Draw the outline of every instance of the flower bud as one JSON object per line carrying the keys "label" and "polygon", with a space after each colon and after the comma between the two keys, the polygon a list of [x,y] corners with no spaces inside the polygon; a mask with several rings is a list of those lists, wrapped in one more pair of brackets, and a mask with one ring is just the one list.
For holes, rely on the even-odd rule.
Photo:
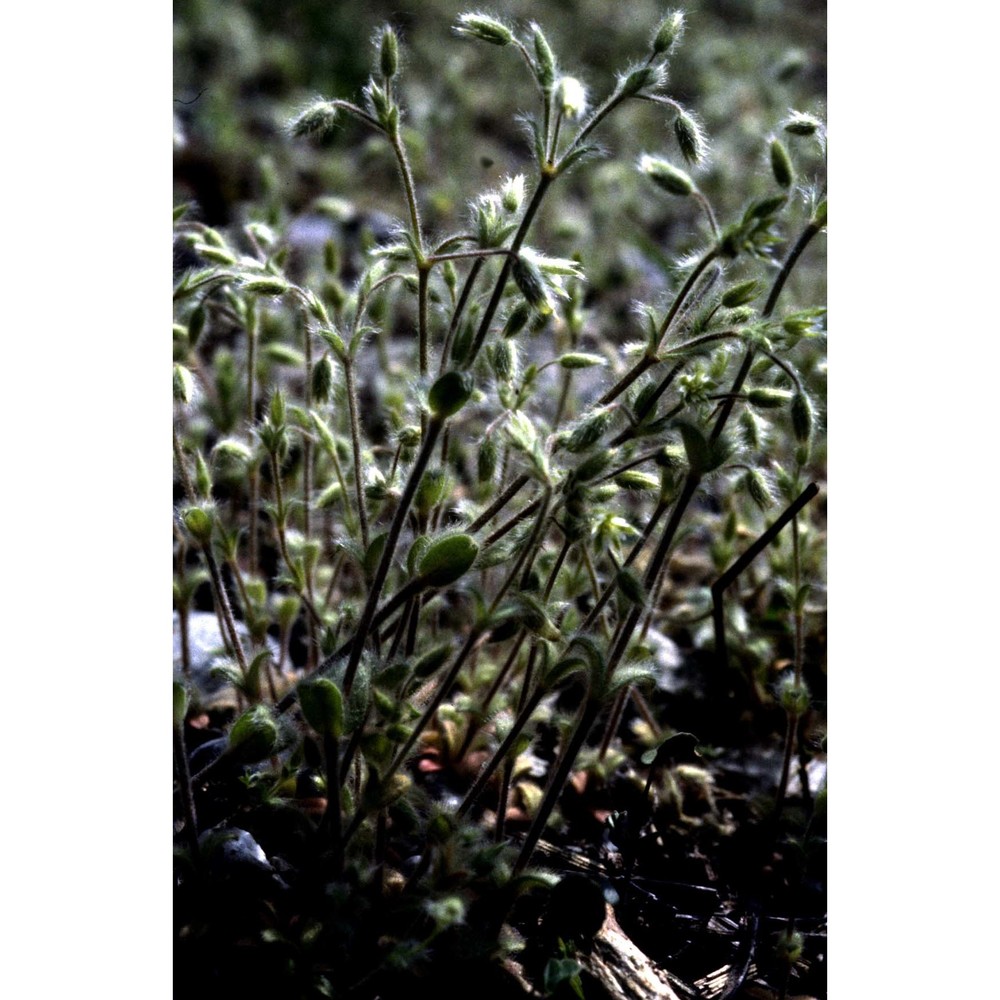
{"label": "flower bud", "polygon": [[603,356],[582,352],[572,352],[560,356],[558,360],[560,367],[567,369],[579,369],[606,365],[607,361]]}
{"label": "flower bud", "polygon": [[794,171],[790,157],[786,149],[779,139],[774,138],[770,146],[770,156],[772,171],[776,181],[780,187],[788,189],[792,184],[794,179]]}
{"label": "flower bud", "polygon": [[811,403],[807,396],[800,392],[793,396],[790,407],[793,431],[797,440],[801,443],[807,443],[810,439],[813,426],[813,412]]}
{"label": "flower bud", "polygon": [[391,78],[396,74],[398,67],[398,38],[391,26],[387,25],[383,29],[380,41],[380,69],[384,78]]}
{"label": "flower bud", "polygon": [[176,402],[187,403],[191,400],[194,389],[194,382],[193,377],[189,369],[182,365],[175,363],[173,367],[173,397]]}
{"label": "flower bud", "polygon": [[517,335],[526,325],[531,315],[531,310],[529,305],[524,302],[520,302],[512,310],[506,322],[502,331],[502,336],[506,338],[511,338]]}
{"label": "flower bud", "polygon": [[196,453],[195,464],[195,488],[199,497],[206,500],[211,498],[212,482],[211,476],[206,462],[200,450]]}
{"label": "flower bud", "polygon": [[794,136],[812,136],[822,129],[822,123],[818,118],[803,112],[793,111],[783,124],[784,131]]}
{"label": "flower bud", "polygon": [[579,79],[563,76],[558,82],[555,93],[557,105],[566,119],[573,120],[580,118],[587,108],[587,99],[585,89]]}
{"label": "flower bud", "polygon": [[761,510],[766,510],[775,503],[766,480],[761,472],[755,468],[746,472],[745,485],[752,500]]}
{"label": "flower bud", "polygon": [[682,10],[673,10],[663,19],[657,29],[653,39],[652,50],[655,55],[661,55],[666,53],[682,35],[685,24],[685,16]]}
{"label": "flower bud", "polygon": [[656,90],[666,82],[666,73],[661,65],[651,65],[645,64],[634,67],[619,77],[618,85],[620,92],[626,96],[634,96],[643,90]]}
{"label": "flower bud", "polygon": [[496,441],[494,435],[488,434],[482,439],[477,458],[477,481],[482,483],[491,482],[496,472],[498,458]]}
{"label": "flower bud", "polygon": [[401,447],[405,449],[410,449],[414,448],[419,444],[421,437],[421,431],[419,427],[415,425],[407,425],[400,429],[397,435],[397,439]]}
{"label": "flower bud", "polygon": [[782,407],[788,403],[791,395],[788,391],[767,387],[756,387],[749,390],[747,394],[747,401],[753,406],[764,409],[772,409]]}
{"label": "flower bud", "polygon": [[277,276],[248,277],[242,281],[242,288],[249,293],[265,296],[279,296],[285,294],[291,287],[287,281]]}
{"label": "flower bud", "polygon": [[778,698],[779,702],[786,712],[792,715],[800,716],[808,710],[810,701],[810,693],[804,681],[796,681],[793,675],[788,674],[781,678],[778,689]]}
{"label": "flower bud", "polygon": [[323,100],[316,100],[304,110],[288,125],[293,136],[319,139],[324,137],[333,131],[337,123],[338,113],[335,103]]}
{"label": "flower bud", "polygon": [[555,59],[551,49],[540,28],[535,22],[531,26],[536,57],[535,70],[536,78],[544,90],[548,91],[552,88],[555,78]]}
{"label": "flower bud", "polygon": [[686,162],[692,165],[698,164],[704,159],[707,149],[707,144],[701,124],[691,115],[686,112],[681,111],[674,120],[673,126],[676,139],[681,152]]}
{"label": "flower bud", "polygon": [[427,470],[422,478],[416,491],[414,502],[415,509],[421,514],[426,515],[430,513],[433,508],[445,500],[448,494],[449,488],[447,473],[443,469]]}
{"label": "flower bud", "polygon": [[523,202],[525,191],[525,179],[523,174],[519,174],[505,180],[501,192],[501,202],[505,211],[512,214],[519,210]]}
{"label": "flower bud", "polygon": [[329,355],[325,355],[313,366],[311,387],[313,399],[318,402],[327,402],[332,396],[335,374],[333,362]]}
{"label": "flower bud", "polygon": [[751,301],[756,297],[759,286],[757,280],[748,280],[732,287],[723,294],[721,301],[722,307],[731,308],[741,306]]}
{"label": "flower bud", "polygon": [[271,422],[277,427],[284,427],[286,420],[286,406],[284,396],[281,390],[277,389],[272,395],[269,408]]}
{"label": "flower bud", "polygon": [[457,34],[483,41],[500,46],[505,46],[513,42],[514,36],[511,30],[499,20],[480,13],[464,13],[459,15],[457,24],[454,29]]}
{"label": "flower bud", "polygon": [[663,159],[644,154],[639,161],[639,170],[645,174],[658,186],[669,193],[679,196],[689,196],[695,189],[694,183],[688,175]]}
{"label": "flower bud", "polygon": [[214,522],[214,516],[210,507],[204,505],[186,508],[182,511],[181,518],[185,527],[199,543],[206,544],[210,543]]}
{"label": "flower bud", "polygon": [[510,340],[502,338],[492,344],[489,354],[490,363],[496,379],[501,382],[510,382],[517,374],[517,357],[513,346]]}
{"label": "flower bud", "polygon": [[523,255],[518,255],[515,259],[512,269],[512,275],[516,284],[530,307],[539,312],[547,314],[552,312],[552,307],[542,273],[537,264],[531,259]]}

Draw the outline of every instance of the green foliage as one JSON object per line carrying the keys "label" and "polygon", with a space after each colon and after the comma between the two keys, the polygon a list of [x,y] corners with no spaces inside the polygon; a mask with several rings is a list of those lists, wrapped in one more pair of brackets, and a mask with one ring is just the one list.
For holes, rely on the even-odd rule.
{"label": "green foliage", "polygon": [[[546,839],[573,839],[611,799],[636,818],[614,827],[621,850],[669,842],[726,855],[727,841],[755,824],[759,803],[725,814],[711,796],[714,760],[761,748],[785,763],[763,796],[786,830],[806,836],[812,799],[791,789],[792,761],[807,765],[806,726],[824,727],[824,513],[809,484],[825,477],[825,318],[821,251],[825,223],[825,128],[809,89],[760,67],[705,15],[636,5],[644,24],[586,31],[577,3],[550,25],[451,11],[452,36],[427,41],[434,17],[395,18],[372,33],[367,71],[340,52],[328,14],[304,5],[341,68],[321,76],[323,96],[306,99],[310,40],[282,48],[266,5],[219,5],[221,22],[263,42],[221,68],[198,132],[222,164],[251,142],[241,83],[277,78],[285,89],[256,108],[265,123],[245,198],[215,212],[201,189],[174,222],[178,254],[173,331],[175,604],[181,630],[197,604],[218,619],[229,705],[206,710],[217,737],[190,751],[203,696],[191,677],[174,684],[178,843],[187,854],[178,895],[182,969],[222,941],[218,969],[233,975],[252,940],[270,980],[299,996],[398,995],[414,981],[497,974],[525,938],[523,969],[539,994],[589,996],[588,958],[552,925],[550,882],[534,868]],[[255,903],[218,918],[239,875],[219,888],[216,868],[237,830],[257,838]],[[196,4],[179,33],[191,61],[209,35],[221,46],[227,34]],[[686,669],[674,678],[661,658],[672,641]],[[783,53],[762,22],[762,48],[777,66]],[[788,975],[802,964],[803,949],[779,952]],[[765,879],[766,852],[747,861]],[[687,814],[700,788],[699,823]],[[612,4],[588,12],[613,21]]]}

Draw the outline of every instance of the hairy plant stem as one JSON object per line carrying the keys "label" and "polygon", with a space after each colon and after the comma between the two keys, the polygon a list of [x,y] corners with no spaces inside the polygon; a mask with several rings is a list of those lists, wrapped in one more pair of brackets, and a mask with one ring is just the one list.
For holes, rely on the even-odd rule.
{"label": "hairy plant stem", "polygon": [[340,775],[339,738],[328,732],[324,734],[324,753],[326,768],[327,806],[320,824],[320,831],[328,831],[334,855],[335,872],[341,871],[343,860],[343,841],[340,790],[341,786]]}
{"label": "hairy plant stem", "polygon": [[[256,417],[256,355],[259,326],[258,313],[252,301],[247,308],[246,323],[247,345],[247,411],[246,416],[248,433],[252,433]],[[257,576],[259,560],[259,537],[260,477],[259,463],[254,460],[249,467],[249,513],[248,564],[250,575]]]}
{"label": "hairy plant stem", "polygon": [[523,474],[515,479],[497,498],[489,507],[470,523],[468,529],[469,533],[475,533],[491,521],[494,517],[530,480],[529,475]]}
{"label": "hairy plant stem", "polygon": [[[304,501],[303,508],[303,534],[307,543],[311,538],[311,511],[313,480],[313,443],[311,435],[307,433],[302,435],[302,492]],[[306,408],[307,412],[312,409],[313,402],[312,391],[313,362],[312,351],[312,338],[307,314],[303,310],[302,318],[305,364],[305,383],[304,387]],[[314,616],[310,616],[306,618],[307,641],[307,671],[315,667],[318,645]],[[305,573],[304,588],[314,609],[316,604],[313,581],[313,564],[307,559],[303,568]]]}
{"label": "hairy plant stem", "polygon": [[647,351],[625,375],[600,398],[599,405],[606,405],[615,399],[646,371],[660,362],[657,352],[668,330],[705,269],[720,253],[719,246],[712,246],[699,260],[688,276],[684,284],[676,296],[658,329],[655,343],[648,346]]}
{"label": "hairy plant stem", "polygon": [[246,679],[248,675],[248,663],[237,632],[235,620],[219,566],[212,551],[210,542],[202,542],[201,547],[210,574],[217,612],[223,626],[223,634],[237,659],[243,678]]}
{"label": "hairy plant stem", "polygon": [[[682,518],[701,481],[701,474],[692,470],[688,474],[659,544],[647,570],[644,581],[648,591],[654,587]],[[823,228],[810,221],[786,258],[769,294],[762,316],[767,317],[772,313],[781,291],[794,265],[809,242]],[[634,607],[618,629],[618,635],[609,659],[609,676],[624,655],[642,611]],[[735,403],[735,397],[723,401],[709,440],[714,442],[721,436]],[[752,365],[754,350],[751,346],[747,351],[730,391],[734,397],[739,393]],[[689,292],[694,283],[695,272],[693,272],[661,327],[661,337],[667,330],[679,306],[680,299]],[[699,270],[719,253],[718,247],[704,256],[695,271]]]}
{"label": "hairy plant stem", "polygon": [[[270,458],[275,496],[275,533],[280,554],[291,575],[292,580],[297,580],[298,575],[287,546],[287,510],[285,505],[280,466],[277,454],[271,453]],[[295,584],[296,592],[316,624],[322,626],[324,622],[307,589],[304,574],[301,585]]]}
{"label": "hairy plant stem", "polygon": [[563,789],[574,764],[603,706],[600,701],[589,695],[584,703],[570,739],[563,747],[556,766],[550,778],[542,801],[529,829],[518,857],[513,866],[513,874],[520,874],[527,865]]}
{"label": "hairy plant stem", "polygon": [[513,265],[514,260],[523,243],[532,222],[550,185],[556,174],[543,171],[533,194],[511,243],[508,254],[502,266],[468,355],[463,364],[465,368],[471,367],[484,343],[497,310]]}
{"label": "hairy plant stem", "polygon": [[354,358],[348,357],[342,360],[345,377],[354,470],[355,489],[363,549],[367,551],[370,543],[367,513],[365,503],[361,456],[361,440],[356,385],[354,373]]}
{"label": "hairy plant stem", "polygon": [[173,449],[175,462],[188,502],[192,504],[198,504],[198,495],[184,459],[183,450],[175,425],[173,429]]}
{"label": "hairy plant stem", "polygon": [[[782,265],[780,270],[773,283],[761,315],[764,319],[768,318],[773,312],[781,292],[794,266],[809,243],[824,228],[811,220],[791,248]],[[756,350],[751,346],[747,350],[735,379],[730,389],[731,397],[722,402],[710,440],[714,442],[721,434],[726,424],[754,360]]]}
{"label": "hairy plant stem", "polygon": [[489,623],[502,598],[523,568],[524,564],[539,543],[551,496],[551,487],[546,487],[542,507],[536,520],[531,539],[523,546],[517,559],[492,601],[485,616],[483,625],[473,628],[445,676],[439,683],[437,690],[403,746],[384,776],[383,780],[394,774],[405,761],[416,742],[450,692],[468,656],[488,637],[490,629]]}
{"label": "hairy plant stem", "polygon": [[183,729],[184,724],[183,720],[174,726],[174,758],[185,821],[185,834],[192,857],[195,862],[199,861],[198,825],[189,766]]}
{"label": "hairy plant stem", "polygon": [[439,375],[444,373],[449,362],[449,357],[454,337],[474,286],[485,263],[485,258],[480,256],[475,259],[464,283],[452,316],[442,347],[439,366]]}
{"label": "hairy plant stem", "polygon": [[[521,628],[505,661],[482,701],[477,714],[478,718],[485,719],[493,700],[509,673],[528,634],[527,629]],[[548,601],[560,570],[573,543],[571,539],[566,536],[548,576],[542,595],[543,603]],[[529,653],[518,702],[518,712],[522,710],[527,700],[528,692],[531,687],[533,666],[537,651],[537,639],[533,639]],[[481,729],[481,723],[477,723],[473,717],[469,723],[466,735],[458,755],[460,759],[467,753],[475,737]]]}
{"label": "hairy plant stem", "polygon": [[431,416],[418,453],[388,531],[381,558],[372,581],[351,649],[344,677],[344,696],[350,693],[365,643],[369,635],[379,598],[392,561],[401,531],[416,492],[433,452],[438,437],[445,424],[445,419]]}
{"label": "hairy plant stem", "polygon": [[422,261],[418,268],[418,337],[419,359],[419,372],[422,377],[427,375],[429,362],[428,325],[428,286],[430,270],[430,265]]}

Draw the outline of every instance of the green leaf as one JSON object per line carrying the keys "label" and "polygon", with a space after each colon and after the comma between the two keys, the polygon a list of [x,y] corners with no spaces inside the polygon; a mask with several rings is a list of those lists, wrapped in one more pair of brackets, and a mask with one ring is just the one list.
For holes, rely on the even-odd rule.
{"label": "green leaf", "polygon": [[687,422],[678,421],[676,425],[680,431],[688,463],[693,473],[700,474],[709,470],[711,465],[711,449],[708,441],[699,428]]}
{"label": "green leaf", "polygon": [[227,752],[240,763],[254,763],[264,759],[271,754],[277,741],[278,732],[277,727],[267,708],[262,705],[257,705],[237,719],[229,733]]}
{"label": "green leaf", "polygon": [[644,752],[641,756],[641,762],[645,765],[663,766],[677,761],[682,762],[691,760],[697,754],[696,747],[699,740],[691,733],[685,731],[672,734],[660,742],[658,746]]}
{"label": "green leaf", "polygon": [[473,383],[471,373],[452,370],[440,376],[430,389],[428,401],[432,414],[439,419],[450,417],[464,407],[471,396],[473,388]]}
{"label": "green leaf", "polygon": [[582,352],[571,352],[563,355],[559,357],[558,362],[562,368],[571,370],[606,365],[608,360],[599,355]]}
{"label": "green leaf", "polygon": [[384,550],[387,537],[387,532],[381,533],[372,539],[363,558],[363,566],[366,577],[371,580],[374,576],[381,559]]}
{"label": "green leaf", "polygon": [[442,643],[421,655],[413,665],[413,675],[419,679],[423,679],[431,675],[447,661],[451,654],[453,647],[448,643]]}
{"label": "green leaf", "polygon": [[616,583],[619,589],[629,602],[640,607],[645,607],[647,597],[645,588],[638,573],[630,567],[623,567],[616,576]]}
{"label": "green leaf", "polygon": [[576,996],[583,1000],[584,996],[579,974],[583,967],[576,960],[569,958],[550,958],[546,965],[543,976],[543,988],[546,995],[550,995],[562,984],[568,984]]}
{"label": "green leaf", "polygon": [[181,726],[184,721],[189,703],[189,694],[185,686],[180,681],[174,681],[173,686],[173,722],[175,727]]}
{"label": "green leaf", "polygon": [[367,714],[371,698],[371,668],[367,658],[363,658],[356,672],[352,688],[347,698],[344,713],[344,728],[346,732],[352,732],[362,725]]}
{"label": "green leaf", "polygon": [[304,716],[311,727],[322,735],[328,735],[338,738],[343,734],[344,724],[344,707],[342,694],[338,686],[328,678],[321,677],[307,680],[298,685],[299,702]]}
{"label": "green leaf", "polygon": [[427,587],[443,587],[455,582],[471,568],[479,551],[478,543],[469,534],[455,534],[432,541],[419,560],[417,571],[418,576]]}

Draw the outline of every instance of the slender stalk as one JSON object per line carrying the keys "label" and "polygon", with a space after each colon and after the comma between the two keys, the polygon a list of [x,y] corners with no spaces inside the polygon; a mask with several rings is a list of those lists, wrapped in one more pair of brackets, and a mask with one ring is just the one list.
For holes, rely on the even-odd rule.
{"label": "slender stalk", "polygon": [[[246,415],[248,432],[252,430],[256,417],[256,354],[259,322],[256,308],[252,302],[248,304],[246,325],[247,341],[247,411]],[[259,538],[260,476],[259,464],[255,461],[249,467],[249,513],[248,564],[251,575],[257,575],[259,562]]]}
{"label": "slender stalk", "polygon": [[487,524],[530,480],[529,475],[521,475],[514,480],[486,510],[470,523],[468,529],[470,533],[475,533]]}
{"label": "slender stalk", "polygon": [[[811,221],[804,229],[786,257],[773,283],[761,315],[766,320],[773,312],[781,292],[793,268],[810,241],[821,231],[823,227]],[[740,392],[754,360],[755,352],[751,346],[745,355],[730,391],[732,397],[723,401],[709,440],[714,441],[721,435],[736,401],[736,397]]]}
{"label": "slender stalk", "polygon": [[543,172],[510,245],[510,252],[504,262],[470,349],[469,355],[464,362],[464,367],[471,367],[484,343],[502,296],[513,265],[513,260],[523,243],[532,222],[555,175]]}
{"label": "slender stalk", "polygon": [[346,358],[343,362],[349,417],[354,470],[355,489],[363,548],[367,551],[370,543],[368,521],[365,503],[361,456],[361,439],[353,358]]}
{"label": "slender stalk", "polygon": [[447,333],[442,347],[439,365],[439,374],[443,374],[449,362],[449,357],[454,336],[471,294],[472,290],[485,263],[485,258],[480,256],[475,259],[460,293],[458,301],[453,312]]}
{"label": "slender stalk", "polygon": [[398,504],[388,532],[380,561],[371,584],[352,647],[344,677],[344,694],[349,694],[376,611],[379,598],[393,558],[400,534],[420,481],[431,457],[438,437],[446,421],[440,418],[431,416],[419,451]]}
{"label": "slender stalk", "polygon": [[237,632],[235,620],[219,567],[212,551],[210,542],[206,542],[201,545],[203,555],[209,570],[217,613],[223,626],[223,634],[237,659],[244,679],[248,674],[248,663]]}
{"label": "slender stalk", "polygon": [[419,370],[422,377],[427,375],[428,369],[428,354],[429,350],[428,337],[428,286],[430,270],[430,265],[420,265],[418,269],[418,338]]}
{"label": "slender stalk", "polygon": [[329,830],[334,855],[336,870],[339,871],[342,864],[343,845],[342,840],[342,824],[339,775],[340,771],[339,752],[339,739],[327,731],[324,735],[324,751],[326,767],[327,805],[321,824],[321,830]]}
{"label": "slender stalk", "polygon": [[192,781],[188,762],[182,722],[174,727],[174,757],[177,776],[180,789],[182,806],[185,818],[185,833],[193,859],[197,861],[199,856],[198,833],[198,825],[192,786]]}
{"label": "slender stalk", "polygon": [[528,863],[536,845],[561,794],[571,770],[601,710],[601,703],[589,697],[583,706],[572,736],[561,752],[557,765],[549,780],[545,794],[531,825],[513,869],[515,875],[523,871]]}

